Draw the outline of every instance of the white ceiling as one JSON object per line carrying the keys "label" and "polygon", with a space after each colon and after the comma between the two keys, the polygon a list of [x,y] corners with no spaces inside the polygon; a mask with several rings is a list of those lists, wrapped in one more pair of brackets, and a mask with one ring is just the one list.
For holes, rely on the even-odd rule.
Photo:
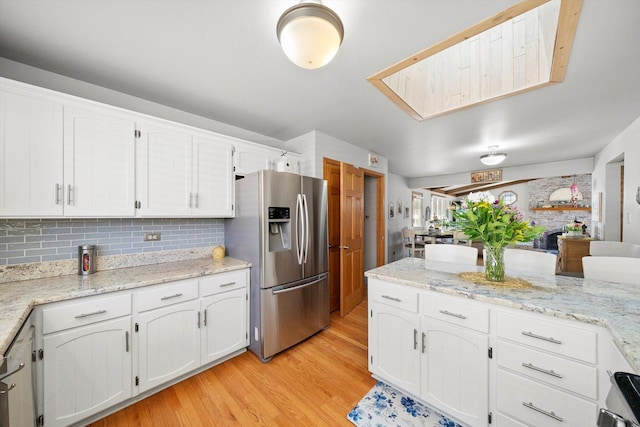
{"label": "white ceiling", "polygon": [[5,58],[150,100],[284,141],[316,130],[388,157],[390,171],[409,178],[439,175],[483,169],[478,158],[493,144],[509,154],[502,166],[507,167],[592,156],[640,115],[640,0],[585,0],[566,76],[562,83],[421,122],[414,121],[365,80],[369,76],[514,4],[516,0],[327,0],[323,2],[341,15],[345,28],[345,41],[333,62],[319,70],[303,70],[289,62],[278,45],[275,29],[279,15],[298,0],[0,0],[0,56]]}

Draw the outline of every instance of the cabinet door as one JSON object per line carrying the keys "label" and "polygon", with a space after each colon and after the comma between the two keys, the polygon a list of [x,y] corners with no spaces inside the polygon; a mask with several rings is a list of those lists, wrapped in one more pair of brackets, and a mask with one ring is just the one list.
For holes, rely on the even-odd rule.
{"label": "cabinet door", "polygon": [[419,315],[376,302],[370,302],[369,325],[369,370],[381,379],[414,395],[419,395],[420,389],[420,354],[418,338],[419,332]]}
{"label": "cabinet door", "polygon": [[0,217],[61,216],[63,212],[62,203],[63,169],[63,110],[61,104],[36,95],[1,89],[0,94],[0,168]]}
{"label": "cabinet door", "polygon": [[243,288],[210,296],[202,300],[203,326],[203,336],[201,352],[201,363],[204,364],[221,358],[235,351],[248,346],[247,313],[247,291]]}
{"label": "cabinet door", "polygon": [[448,323],[423,316],[421,323],[422,334],[421,339],[421,386],[420,395],[422,399],[463,422],[475,426],[487,425],[488,405],[488,336],[452,325]]}
{"label": "cabinet door", "polygon": [[200,336],[199,330],[200,322],[199,314],[200,304],[199,300],[195,300],[141,313],[139,319],[139,392],[145,391],[195,369],[199,366]]}
{"label": "cabinet door", "polygon": [[47,335],[43,338],[44,358],[44,418],[48,426],[65,426],[79,421],[127,399],[131,396],[132,385],[131,374],[132,359],[130,351],[130,339],[131,317],[124,317]]}
{"label": "cabinet door", "polygon": [[190,200],[192,173],[192,148],[191,135],[180,129],[164,126],[150,122],[143,122],[138,125],[141,135],[136,144],[136,176],[137,198],[140,202],[140,208],[137,213],[142,216],[191,216]]}
{"label": "cabinet door", "polygon": [[135,151],[134,140],[135,122],[113,114],[110,110],[90,109],[82,109],[64,106],[64,216],[84,217],[109,216],[134,216],[135,187],[134,174],[134,157]]}
{"label": "cabinet door", "polygon": [[233,145],[222,137],[209,137],[193,136],[193,184],[191,202],[194,216],[219,217],[233,217],[233,198],[234,194],[233,187],[234,182],[233,169]]}
{"label": "cabinet door", "polygon": [[236,175],[244,175],[261,170],[266,169],[268,170],[273,169],[273,161],[278,159],[283,151],[262,147],[251,144],[246,144],[236,140],[235,171]]}

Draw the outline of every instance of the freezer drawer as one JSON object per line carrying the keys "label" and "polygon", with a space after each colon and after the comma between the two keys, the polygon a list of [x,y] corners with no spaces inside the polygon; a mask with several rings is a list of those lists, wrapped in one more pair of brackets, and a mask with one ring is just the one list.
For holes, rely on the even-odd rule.
{"label": "freezer drawer", "polygon": [[329,308],[329,287],[327,274],[323,274],[316,277],[289,287],[280,286],[267,289],[261,289],[260,293],[262,311],[261,315],[262,353],[261,358],[268,359],[279,352],[290,347],[329,326],[330,313]]}

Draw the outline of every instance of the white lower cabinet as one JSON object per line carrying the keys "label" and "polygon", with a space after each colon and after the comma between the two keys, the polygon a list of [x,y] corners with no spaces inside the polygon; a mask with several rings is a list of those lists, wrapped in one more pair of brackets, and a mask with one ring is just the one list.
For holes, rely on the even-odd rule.
{"label": "white lower cabinet", "polygon": [[153,310],[140,314],[138,318],[139,338],[139,392],[143,392],[155,387],[193,370],[200,366],[200,340],[198,322],[200,310],[200,304],[198,299]]}
{"label": "white lower cabinet", "polygon": [[248,301],[249,269],[241,269],[192,279],[52,304],[39,307],[42,323],[37,329],[40,336],[36,342],[42,342],[43,409],[46,425],[61,426],[77,424],[94,419],[104,412],[126,406],[130,398],[143,393],[150,394],[183,377],[221,361],[248,346]]}
{"label": "white lower cabinet", "polygon": [[582,426],[595,425],[599,407],[604,407],[610,384],[606,372],[630,371],[630,367],[617,350],[608,331],[599,326],[471,300],[467,298],[369,278],[369,369],[375,377],[409,394],[466,425],[511,427]]}
{"label": "white lower cabinet", "polygon": [[43,323],[45,334],[43,338],[44,406],[46,426],[67,426],[124,401],[132,396],[131,305],[130,293],[113,297],[92,297],[85,302],[54,306],[43,310]]}
{"label": "white lower cabinet", "polygon": [[246,304],[247,292],[244,288],[233,291],[230,291],[208,297],[202,299],[201,308],[203,315],[201,350],[201,363],[205,364],[223,357],[248,345],[247,312]]}
{"label": "white lower cabinet", "polygon": [[488,356],[489,340],[487,335],[469,330],[437,320],[422,316],[421,326],[422,336],[421,390],[420,397],[426,402],[469,425],[477,426],[486,424],[489,407],[488,389],[489,369],[489,361]]}
{"label": "white lower cabinet", "polygon": [[369,370],[381,379],[414,395],[419,397],[420,389],[420,352],[418,348],[418,339],[420,324],[419,315],[397,308],[372,301],[368,304],[370,308],[369,327]]}
{"label": "white lower cabinet", "polygon": [[[442,299],[435,302],[429,299],[431,293],[419,292],[414,288],[405,287],[369,279],[370,306],[369,321],[369,367],[371,372],[381,380],[406,392],[439,409],[462,422],[475,426],[486,425],[488,414],[488,335],[422,314],[431,312],[432,307],[436,307],[436,313],[463,323],[465,319],[477,315],[471,303],[468,309],[459,305],[443,304]],[[485,323],[488,322],[488,311],[484,310]],[[420,298],[420,315],[418,312]]]}

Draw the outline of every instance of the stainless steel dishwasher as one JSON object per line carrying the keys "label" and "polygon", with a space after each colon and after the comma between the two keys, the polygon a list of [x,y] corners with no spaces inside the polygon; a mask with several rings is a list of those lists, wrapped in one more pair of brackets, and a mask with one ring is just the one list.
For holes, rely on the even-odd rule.
{"label": "stainless steel dishwasher", "polygon": [[0,427],[12,427],[35,426],[36,422],[35,409],[35,392],[32,357],[33,351],[34,328],[30,322],[26,322],[9,348],[0,367]]}

